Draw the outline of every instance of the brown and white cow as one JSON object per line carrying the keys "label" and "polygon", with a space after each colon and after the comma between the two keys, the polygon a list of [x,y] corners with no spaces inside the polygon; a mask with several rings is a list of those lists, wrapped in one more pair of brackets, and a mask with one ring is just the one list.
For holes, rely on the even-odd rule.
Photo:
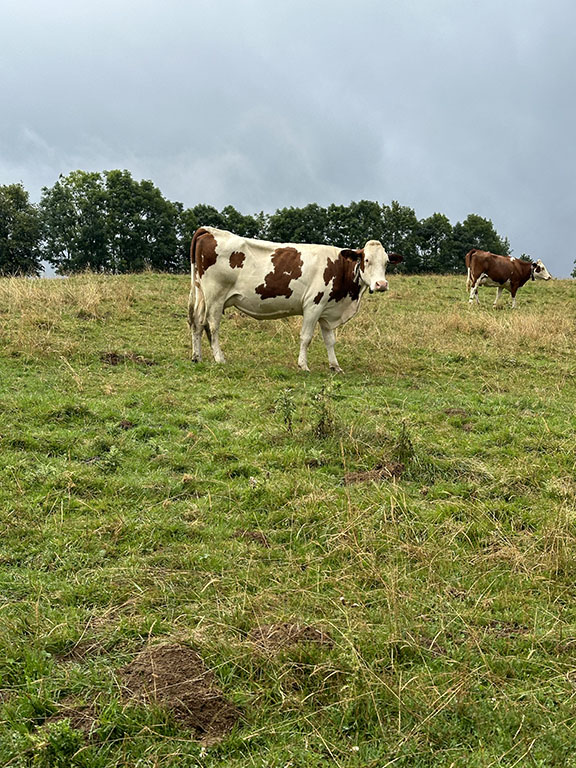
{"label": "brown and white cow", "polygon": [[475,300],[479,304],[478,291],[479,286],[497,287],[497,294],[493,306],[496,306],[504,289],[510,292],[512,299],[512,308],[516,307],[516,294],[519,288],[529,280],[541,279],[550,280],[551,276],[542,261],[529,262],[511,257],[494,254],[490,252],[476,249],[472,249],[464,256],[467,269],[467,288],[470,292],[469,304]]}
{"label": "brown and white cow", "polygon": [[193,340],[193,361],[201,361],[201,333],[206,330],[216,362],[225,362],[219,343],[219,326],[224,309],[234,306],[250,317],[261,319],[273,319],[296,315],[303,315],[298,362],[299,368],[308,372],[307,351],[317,323],[321,328],[331,370],[342,372],[335,354],[335,329],[356,315],[364,291],[382,292],[387,290],[386,265],[402,261],[401,255],[387,254],[379,241],[370,239],[362,249],[354,250],[325,245],[278,243],[246,238],[211,227],[201,227],[194,234],[191,247],[191,288],[188,311]]}

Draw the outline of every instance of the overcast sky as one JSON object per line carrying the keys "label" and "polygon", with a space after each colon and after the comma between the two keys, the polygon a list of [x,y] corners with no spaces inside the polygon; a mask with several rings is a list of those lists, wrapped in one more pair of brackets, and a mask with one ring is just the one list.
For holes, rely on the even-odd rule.
{"label": "overcast sky", "polygon": [[352,200],[398,201],[415,209],[419,219],[440,211],[454,223],[474,212],[492,220],[499,234],[509,237],[514,253],[543,259],[555,276],[569,276],[576,257],[572,244],[576,215],[576,4],[571,0],[221,0],[0,0],[0,185],[21,181],[36,202],[43,188],[71,170],[129,169],[136,178],[151,178],[168,198],[191,206],[203,201],[219,208],[230,203],[245,214],[312,202],[348,204]]}

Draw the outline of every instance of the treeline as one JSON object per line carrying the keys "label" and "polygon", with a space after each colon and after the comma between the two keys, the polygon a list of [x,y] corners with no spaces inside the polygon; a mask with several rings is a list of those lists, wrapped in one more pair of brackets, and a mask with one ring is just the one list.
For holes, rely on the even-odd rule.
{"label": "treeline", "polygon": [[282,242],[313,242],[360,248],[368,239],[379,239],[388,250],[401,253],[405,259],[400,270],[410,273],[459,273],[464,271],[464,255],[472,246],[507,255],[510,251],[509,242],[495,231],[491,221],[474,214],[453,226],[445,215],[438,213],[420,220],[412,209],[395,201],[388,205],[366,200],[325,207],[312,203],[303,207],[282,208],[271,214],[243,215],[230,205],[219,210],[203,203],[187,209],[180,203],[167,200],[151,181],[136,181],[128,171],[115,170],[98,173],[78,170],[59,178],[53,186],[43,188],[40,203],[34,206],[22,184],[0,185],[0,275],[38,275],[42,270],[42,261],[48,261],[60,275],[89,269],[96,272],[124,273],[148,270],[182,272],[189,270],[189,250],[192,234],[198,226],[205,225],[226,229],[243,236]]}

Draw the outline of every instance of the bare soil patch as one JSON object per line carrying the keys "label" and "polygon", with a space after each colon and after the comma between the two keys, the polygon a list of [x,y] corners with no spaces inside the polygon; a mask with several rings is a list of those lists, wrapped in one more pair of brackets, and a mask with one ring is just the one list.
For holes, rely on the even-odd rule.
{"label": "bare soil patch", "polygon": [[265,534],[260,531],[247,530],[243,529],[238,529],[234,534],[234,538],[243,539],[256,543],[266,548],[270,548],[270,543],[268,539]]}
{"label": "bare soil patch", "polygon": [[92,657],[104,655],[107,652],[105,647],[97,641],[91,640],[81,640],[72,647],[63,652],[55,654],[55,658],[60,662],[79,662],[84,661]]}
{"label": "bare soil patch", "polygon": [[225,698],[217,685],[213,673],[207,669],[198,653],[186,646],[165,644],[147,648],[131,663],[119,670],[124,696],[146,703],[153,702],[168,711],[183,726],[192,730],[205,743],[216,743],[229,732],[239,718],[240,711]]}
{"label": "bare soil patch", "polygon": [[131,421],[126,419],[122,419],[117,425],[120,429],[127,430],[134,428],[137,425]]}
{"label": "bare soil patch", "polygon": [[80,731],[86,736],[90,736],[98,724],[98,717],[94,708],[92,705],[79,704],[74,698],[69,697],[62,700],[59,705],[59,711],[49,717],[45,720],[45,724],[56,722],[69,718],[71,728]]}
{"label": "bare soil patch", "polygon": [[260,626],[252,630],[248,636],[248,640],[263,649],[272,652],[276,652],[299,643],[313,643],[333,646],[333,641],[328,633],[309,625],[302,625],[294,623],[282,623]]}
{"label": "bare soil patch", "polygon": [[395,478],[399,478],[403,473],[406,467],[400,462],[391,461],[377,465],[373,470],[346,473],[344,476],[344,484],[348,485],[357,483],[368,482],[373,482],[380,483]]}
{"label": "bare soil patch", "polygon": [[132,352],[110,352],[106,353],[102,353],[100,358],[103,363],[114,366],[129,362],[133,362],[141,365],[152,366],[157,364],[155,361]]}

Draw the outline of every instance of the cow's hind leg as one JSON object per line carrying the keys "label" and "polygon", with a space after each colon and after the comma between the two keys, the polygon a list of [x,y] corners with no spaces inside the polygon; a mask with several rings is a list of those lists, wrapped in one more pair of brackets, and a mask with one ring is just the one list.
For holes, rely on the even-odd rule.
{"label": "cow's hind leg", "polygon": [[479,303],[478,290],[478,285],[474,284],[470,290],[469,303],[470,304],[474,303],[474,300],[476,300],[476,303]]}
{"label": "cow's hind leg", "polygon": [[224,307],[224,303],[215,303],[211,305],[206,314],[206,320],[204,324],[204,328],[209,340],[215,362],[220,363],[225,363],[225,358],[220,348],[219,339],[219,329]]}
{"label": "cow's hind leg", "polygon": [[493,304],[493,307],[497,307],[499,301],[501,297],[503,290],[503,288],[502,287],[498,287],[497,290],[497,294]]}
{"label": "cow's hind leg", "polygon": [[201,345],[201,339],[203,327],[205,308],[204,296],[200,287],[196,286],[191,289],[188,305],[188,322],[192,335],[193,353],[192,358],[193,362],[200,362],[202,358]]}
{"label": "cow's hind leg", "polygon": [[337,373],[343,373],[335,354],[335,346],[336,336],[335,331],[328,327],[323,320],[320,320],[320,326],[323,338],[327,351],[330,368]]}

